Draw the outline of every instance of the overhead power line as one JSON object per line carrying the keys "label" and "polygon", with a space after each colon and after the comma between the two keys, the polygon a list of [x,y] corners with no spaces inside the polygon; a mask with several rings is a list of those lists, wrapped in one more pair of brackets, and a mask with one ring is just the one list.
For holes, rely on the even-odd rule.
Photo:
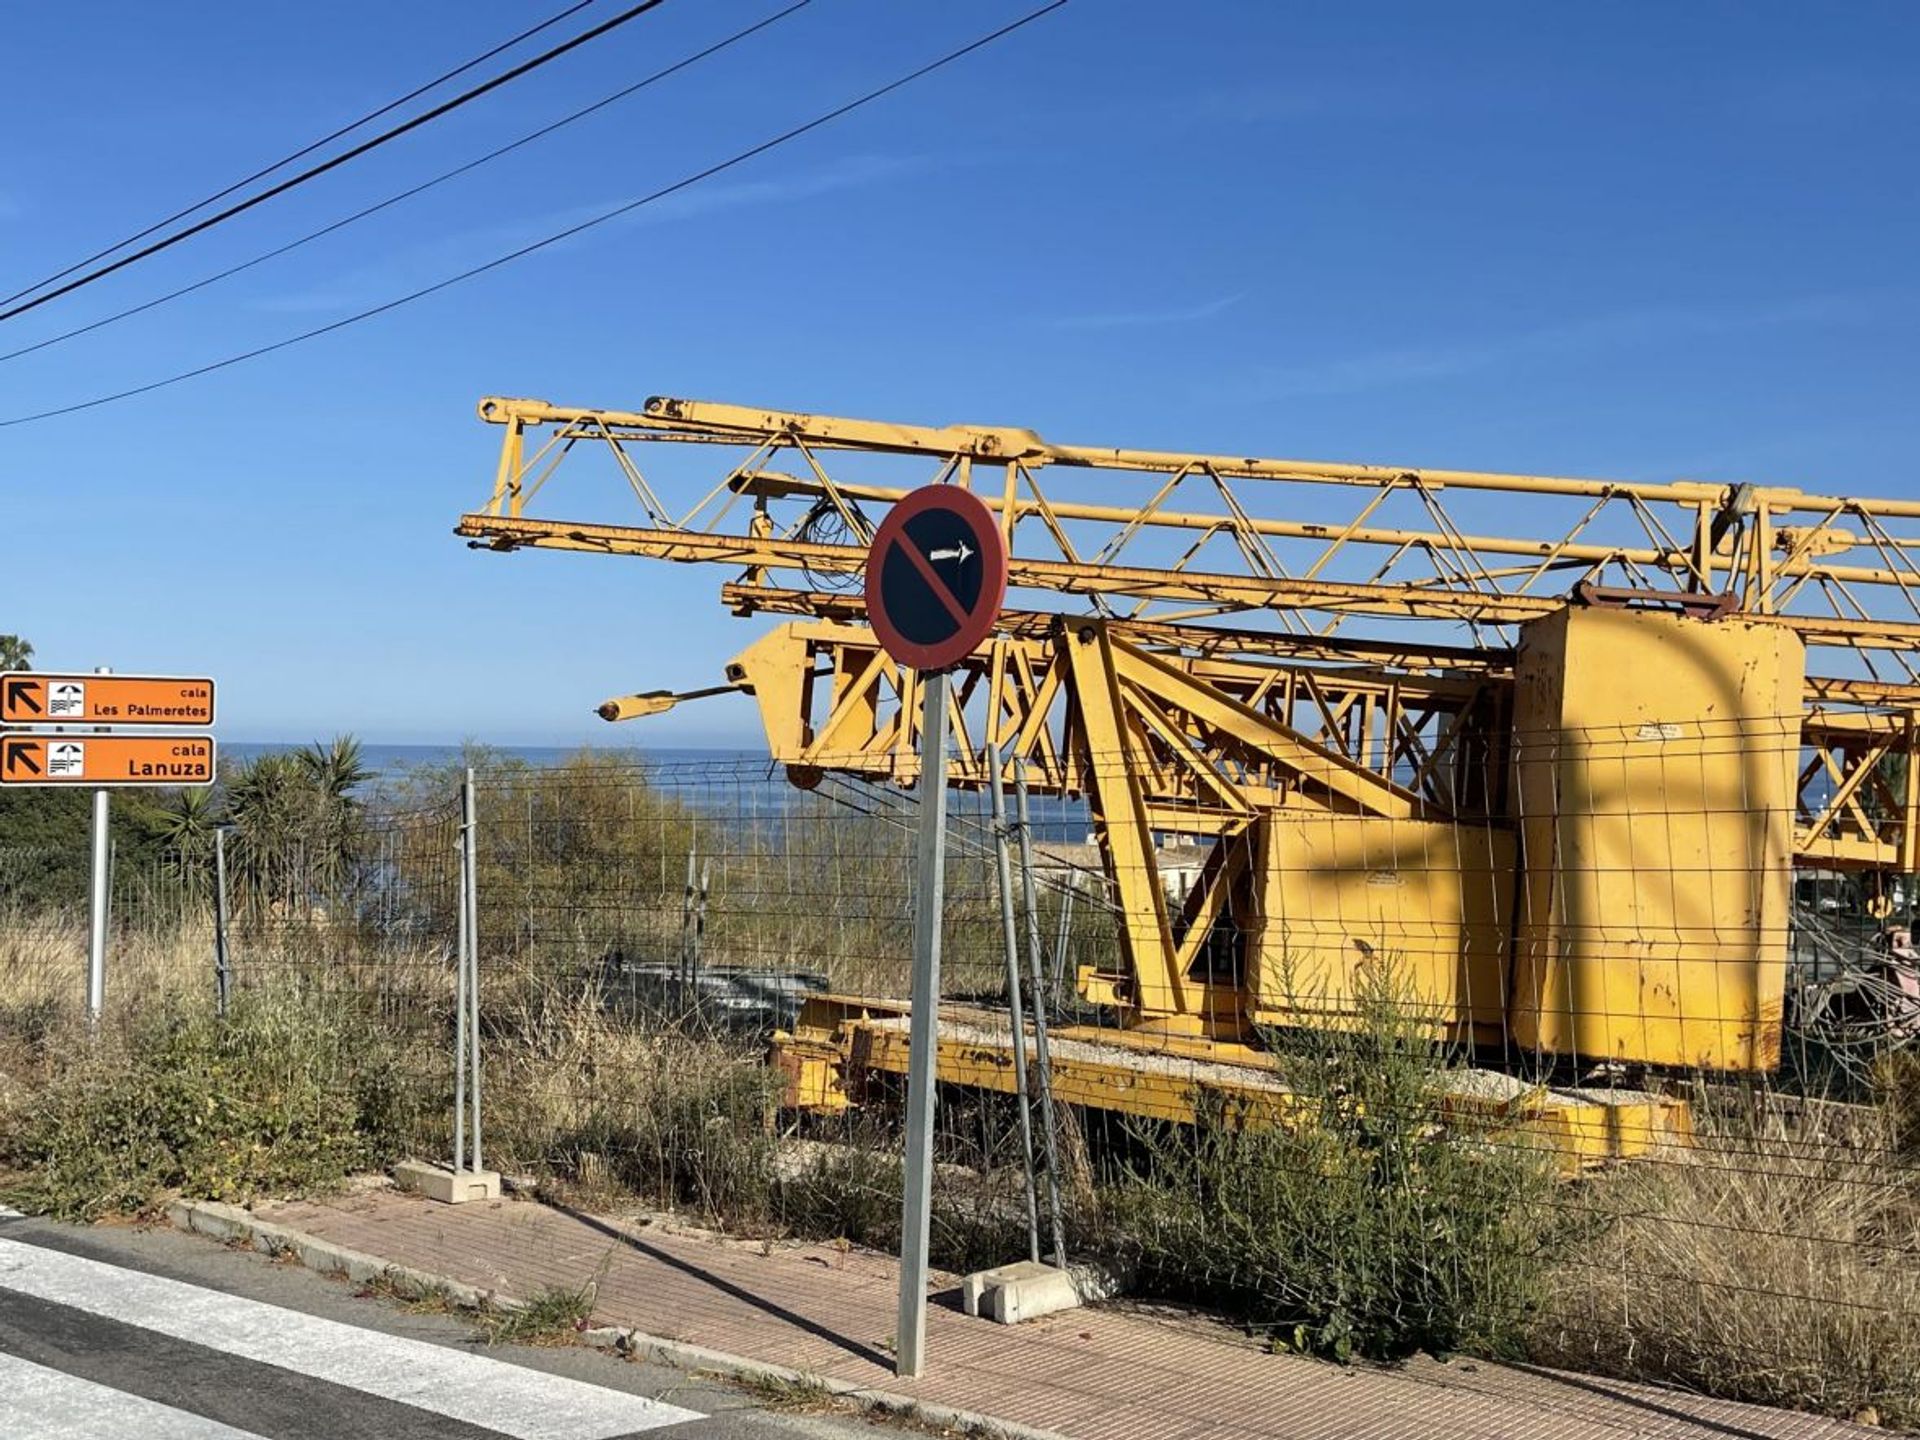
{"label": "overhead power line", "polygon": [[427,286],[321,326],[142,385],[63,406],[0,421],[0,429],[78,413],[163,389],[339,331],[458,285],[692,187],[806,135],[950,65],[1018,31],[1067,4],[1068,0],[1054,0],[893,80],[760,143],[650,193]]}
{"label": "overhead power line", "polygon": [[594,102],[491,151],[295,239],[194,282],[89,323],[0,354],[0,363],[31,354],[153,309],[283,255],[369,217],[534,142],[626,98],[741,41],[806,7],[812,0],[797,0],[787,7]]}
{"label": "overhead power line", "polygon": [[645,0],[570,39],[458,95],[327,160],[151,244],[0,312],[0,321],[8,320],[85,286],[185,240],[334,169],[467,104],[658,7],[666,0]]}
{"label": "overhead power line", "polygon": [[328,144],[364,126],[547,29],[592,4],[596,0],[578,0],[574,4],[390,102],[362,116],[269,165],[107,247],[5,297],[0,297],[0,305],[10,304],[172,224],[297,161]]}

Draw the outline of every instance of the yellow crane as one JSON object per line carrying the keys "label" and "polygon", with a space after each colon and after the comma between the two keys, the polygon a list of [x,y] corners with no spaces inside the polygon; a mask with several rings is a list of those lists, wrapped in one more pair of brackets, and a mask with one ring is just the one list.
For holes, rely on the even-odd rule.
{"label": "yellow crane", "polygon": [[[1078,975],[1079,994],[1121,1024],[1056,1044],[1056,1080],[1070,1100],[1190,1114],[1193,1090],[1146,1085],[1109,1051],[1164,1051],[1239,1070],[1213,1080],[1261,1099],[1259,1032],[1268,1025],[1341,1023],[1364,965],[1384,951],[1403,957],[1440,1034],[1489,1050],[1544,1059],[1762,1072],[1778,1065],[1795,866],[1891,875],[1920,869],[1920,768],[1912,764],[1920,702],[1920,502],[1827,496],[1784,487],[1620,481],[1056,445],[1025,428],[906,425],[658,397],[627,413],[490,397],[479,413],[504,431],[492,496],[457,531],[487,549],[569,549],[725,567],[720,599],[737,614],[786,617],[727,664],[724,684],[687,695],[643,691],[602,705],[609,720],[658,713],[683,699],[737,688],[756,698],[772,756],[804,787],[831,770],[907,786],[918,777],[917,680],[881,652],[855,589],[878,513],[925,482],[971,487],[999,517],[1011,555],[1009,600],[995,633],[953,677],[954,784],[985,784],[988,749],[1023,762],[1039,791],[1085,797],[1118,917],[1118,953]],[[895,1051],[885,997],[819,1001],[782,1052],[799,1100],[844,1104],[840,1078],[853,1047],[885,1069]],[[1627,1149],[1618,1103],[1600,1114],[1575,1092],[1495,1088],[1586,1154]],[[588,456],[639,506],[630,523],[553,517],[559,486],[578,504]],[[961,1019],[941,1076],[1007,1088],[1006,1060]],[[1197,882],[1171,899],[1156,843],[1172,835],[1206,847]],[[1647,1137],[1679,1126],[1678,1108],[1651,1095],[1626,1101]]]}

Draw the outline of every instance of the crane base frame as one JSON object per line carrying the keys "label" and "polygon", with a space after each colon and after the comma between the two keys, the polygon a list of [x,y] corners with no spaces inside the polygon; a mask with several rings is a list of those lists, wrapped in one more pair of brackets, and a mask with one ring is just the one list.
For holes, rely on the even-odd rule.
{"label": "crane base frame", "polygon": [[[1275,1057],[1243,1044],[1169,1035],[1132,1035],[1085,1026],[1065,1026],[1049,1031],[1053,1096],[1059,1103],[1143,1119],[1190,1124],[1209,1111],[1245,1127],[1285,1123],[1301,1108],[1278,1074]],[[1560,1086],[1531,1082],[1496,1069],[1468,1067],[1444,1073],[1436,1120],[1469,1120],[1513,1141],[1544,1147],[1564,1172],[1693,1147],[1692,1111],[1687,1101],[1641,1089]],[[865,1103],[888,1077],[904,1077],[908,1067],[908,1003],[898,1000],[817,993],[806,1001],[792,1032],[776,1032],[770,1058],[783,1079],[781,1108],[812,1113],[841,1113]],[[942,1004],[938,1023],[937,1078],[942,1084],[1015,1094],[1015,1056],[1005,1013],[961,1004]]]}

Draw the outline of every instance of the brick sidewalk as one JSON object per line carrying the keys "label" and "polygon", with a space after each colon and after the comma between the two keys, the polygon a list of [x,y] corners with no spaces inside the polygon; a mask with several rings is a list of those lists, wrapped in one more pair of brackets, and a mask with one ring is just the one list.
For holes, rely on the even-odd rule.
{"label": "brick sidewalk", "polygon": [[550,1286],[578,1287],[604,1268],[595,1314],[597,1322],[1024,1424],[1081,1440],[1310,1440],[1483,1439],[1622,1440],[1626,1437],[1774,1440],[1867,1435],[1851,1425],[1645,1386],[1479,1361],[1417,1361],[1401,1369],[1341,1368],[1303,1358],[1270,1355],[1222,1325],[1127,1304],[1096,1307],[1009,1328],[962,1316],[951,1276],[929,1315],[928,1377],[899,1382],[889,1368],[896,1296],[894,1262],[883,1256],[816,1245],[763,1246],[634,1220],[614,1221],[514,1200],[449,1208],[390,1190],[333,1200],[260,1206],[257,1217],[398,1264],[521,1298]]}

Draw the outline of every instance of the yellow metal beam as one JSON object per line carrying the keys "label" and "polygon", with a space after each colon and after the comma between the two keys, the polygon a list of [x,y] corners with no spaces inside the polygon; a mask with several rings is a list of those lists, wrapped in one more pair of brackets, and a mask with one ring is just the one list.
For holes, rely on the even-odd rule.
{"label": "yellow metal beam", "polygon": [[[603,427],[620,438],[678,438],[751,445],[773,435],[812,447],[1017,461],[1030,469],[1048,465],[1162,473],[1206,471],[1227,478],[1373,486],[1475,489],[1593,498],[1625,497],[1719,507],[1733,495],[1734,485],[1690,481],[1646,482],[1453,469],[1298,460],[1048,443],[1030,428],[959,425],[935,427],[775,410],[674,397],[650,397],[642,413],[558,406],[537,400],[490,397],[480,402],[480,417],[491,422]],[[1774,511],[1828,513],[1861,503],[1852,499],[1809,494],[1793,487],[1750,487],[1754,503]],[[1873,500],[1873,513],[1889,517],[1920,518],[1920,501]]]}
{"label": "yellow metal beam", "polygon": [[[1009,562],[1010,586],[1073,595],[1215,603],[1245,610],[1309,610],[1490,623],[1515,623],[1555,613],[1566,601],[1551,596],[1443,588],[1438,584],[1339,582],[1214,572],[1185,572],[1129,566],[1081,564],[1016,557]],[[455,532],[502,551],[525,547],[632,556],[684,563],[720,563],[748,569],[781,569],[850,576],[864,570],[866,547],[638,527],[470,514],[462,517]],[[1793,631],[1807,643],[1858,649],[1920,649],[1920,623],[1793,615],[1753,616]]]}

